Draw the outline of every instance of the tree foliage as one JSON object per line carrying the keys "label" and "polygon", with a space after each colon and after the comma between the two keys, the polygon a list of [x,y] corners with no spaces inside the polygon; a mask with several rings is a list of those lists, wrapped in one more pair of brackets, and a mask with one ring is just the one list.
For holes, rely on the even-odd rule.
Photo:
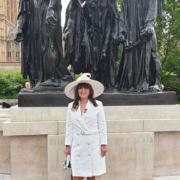
{"label": "tree foliage", "polygon": [[162,65],[163,72],[168,76],[172,75],[170,74],[176,74],[180,79],[180,20],[179,22],[180,14],[180,0],[165,0],[163,6],[163,16],[162,21],[159,19],[157,19],[157,23],[156,30],[158,43],[159,55]]}
{"label": "tree foliage", "polygon": [[164,0],[163,9],[163,16],[162,20],[158,19],[157,20],[156,30],[158,46],[158,51],[162,66],[162,82],[165,86],[165,90],[172,91],[176,91],[178,99],[180,100],[180,20],[179,22],[180,14],[180,0]]}
{"label": "tree foliage", "polygon": [[28,80],[23,79],[21,74],[19,73],[21,72],[4,72],[0,71],[0,98],[17,98],[17,95],[24,86],[26,81]]}

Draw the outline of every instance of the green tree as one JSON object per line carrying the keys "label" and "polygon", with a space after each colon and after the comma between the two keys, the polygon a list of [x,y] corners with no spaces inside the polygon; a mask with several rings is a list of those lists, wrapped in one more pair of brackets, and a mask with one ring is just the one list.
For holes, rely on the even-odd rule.
{"label": "green tree", "polygon": [[180,14],[180,0],[164,0],[163,9],[163,16],[162,20],[158,19],[157,20],[156,30],[158,46],[158,51],[162,66],[162,82],[165,86],[165,90],[172,91],[176,91],[178,99],[180,100],[180,20],[179,22]]}
{"label": "green tree", "polygon": [[122,1],[122,0],[118,0],[117,2],[120,6]]}
{"label": "green tree", "polygon": [[24,87],[25,83],[28,80],[23,79],[21,73],[19,72],[8,72],[8,71],[6,72],[0,71],[0,98],[6,99],[13,98],[17,98],[17,96],[21,89]]}
{"label": "green tree", "polygon": [[175,1],[169,0],[165,0],[163,6],[163,17],[162,21],[159,19],[157,19],[157,24],[156,29],[159,53],[159,55],[162,65],[163,72],[166,73],[163,75],[169,76],[172,74],[176,74],[180,79],[180,20],[179,22],[180,14],[180,0],[173,0]]}

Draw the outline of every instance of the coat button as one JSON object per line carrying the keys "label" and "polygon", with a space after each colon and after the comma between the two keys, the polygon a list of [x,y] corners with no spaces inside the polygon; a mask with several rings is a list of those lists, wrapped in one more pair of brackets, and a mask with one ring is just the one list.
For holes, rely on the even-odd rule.
{"label": "coat button", "polygon": [[87,144],[90,145],[90,143]]}
{"label": "coat button", "polygon": [[90,157],[90,152],[89,155]]}
{"label": "coat button", "polygon": [[80,155],[77,156],[80,157]]}

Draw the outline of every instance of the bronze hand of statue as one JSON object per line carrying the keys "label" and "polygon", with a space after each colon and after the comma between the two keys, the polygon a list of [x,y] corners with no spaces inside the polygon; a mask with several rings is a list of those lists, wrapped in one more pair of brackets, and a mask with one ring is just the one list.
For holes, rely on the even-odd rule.
{"label": "bronze hand of statue", "polygon": [[147,42],[151,40],[153,35],[153,28],[149,27],[147,27],[147,28],[141,31],[140,37],[142,42]]}
{"label": "bronze hand of statue", "polygon": [[58,19],[55,18],[55,11],[51,8],[47,10],[46,20],[46,24],[50,25],[55,26],[58,20]]}
{"label": "bronze hand of statue", "polygon": [[95,32],[95,28],[93,27],[91,27],[88,31],[89,36],[92,38],[94,37]]}
{"label": "bronze hand of statue", "polygon": [[115,37],[114,35],[112,39],[113,44],[117,45],[122,44],[125,42],[125,38],[126,39],[124,34],[122,33],[120,33],[119,36]]}
{"label": "bronze hand of statue", "polygon": [[17,32],[16,32],[14,40],[16,43],[21,42],[25,39],[23,37],[22,29],[17,28]]}

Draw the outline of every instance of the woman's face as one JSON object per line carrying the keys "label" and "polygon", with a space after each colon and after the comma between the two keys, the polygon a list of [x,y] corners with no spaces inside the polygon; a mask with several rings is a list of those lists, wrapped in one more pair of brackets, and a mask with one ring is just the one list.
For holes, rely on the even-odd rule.
{"label": "woman's face", "polygon": [[90,91],[90,90],[83,87],[82,87],[78,89],[78,94],[81,100],[82,99],[88,99]]}

